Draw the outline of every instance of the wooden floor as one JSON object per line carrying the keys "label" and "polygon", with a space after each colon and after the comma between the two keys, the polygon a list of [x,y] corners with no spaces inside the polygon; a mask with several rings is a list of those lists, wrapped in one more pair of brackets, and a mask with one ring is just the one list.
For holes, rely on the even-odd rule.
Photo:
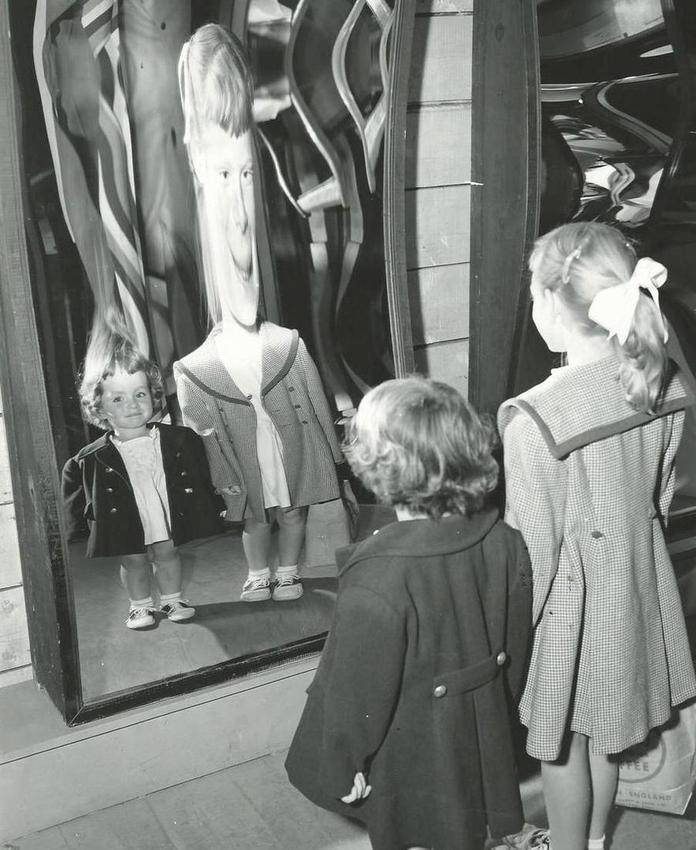
{"label": "wooden floor", "polygon": [[[283,765],[285,753],[277,753],[139,798],[2,845],[8,850],[370,850],[369,840],[361,827],[317,808],[303,798],[287,781]],[[607,850],[696,850],[696,797],[682,817],[615,807],[610,824],[611,839]],[[522,794],[527,820],[545,825],[542,793],[538,776],[532,776],[522,784]],[[143,760],[156,759],[156,753],[143,753]]]}

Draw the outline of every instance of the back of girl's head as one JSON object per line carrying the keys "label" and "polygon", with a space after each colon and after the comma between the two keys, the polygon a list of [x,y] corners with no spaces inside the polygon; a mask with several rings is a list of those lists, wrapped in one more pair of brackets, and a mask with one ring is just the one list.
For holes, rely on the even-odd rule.
{"label": "back of girl's head", "polygon": [[189,144],[196,139],[201,129],[207,124],[212,124],[235,136],[240,136],[252,126],[253,82],[243,47],[237,38],[225,28],[215,23],[208,23],[196,30],[181,51],[178,69],[180,90],[186,130],[185,141]]}
{"label": "back of girl's head", "polygon": [[160,412],[164,405],[164,386],[158,366],[139,351],[129,340],[107,331],[94,332],[89,342],[82,370],[79,391],[83,417],[89,423],[107,431],[110,426],[101,409],[104,380],[120,371],[130,374],[142,372],[147,376],[152,398],[154,413]]}
{"label": "back of girl's head", "polygon": [[[536,242],[529,260],[533,288],[553,290],[577,331],[587,337],[606,338],[608,332],[589,318],[588,312],[594,298],[602,290],[629,281],[637,261],[635,250],[620,231],[608,225],[594,222],[565,224],[540,237]],[[657,307],[649,295],[641,293],[628,337],[623,345],[612,338],[620,364],[619,377],[629,404],[637,410],[650,411],[658,404],[668,370],[668,360],[664,344],[664,327]]]}
{"label": "back of girl's head", "polygon": [[415,376],[408,378],[389,380],[370,390],[362,400],[355,416],[348,425],[344,451],[353,471],[382,503],[399,506],[438,518],[447,512],[468,515],[481,509],[487,496],[497,485],[498,465],[490,452],[497,441],[492,425],[483,422],[464,398],[453,388],[443,383]]}

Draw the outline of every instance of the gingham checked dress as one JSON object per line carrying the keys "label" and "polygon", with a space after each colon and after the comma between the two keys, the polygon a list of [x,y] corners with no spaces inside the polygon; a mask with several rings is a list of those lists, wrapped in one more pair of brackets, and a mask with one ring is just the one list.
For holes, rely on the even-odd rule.
{"label": "gingham checked dress", "polygon": [[504,445],[507,508],[506,521],[522,532],[530,554],[534,576],[533,649],[527,681],[520,706],[520,717],[529,730],[527,748],[531,756],[550,762],[559,757],[564,735],[569,729],[590,736],[595,753],[617,753],[646,738],[649,730],[667,721],[672,707],[696,695],[696,682],[677,585],[662,531],[674,488],[674,457],[683,428],[684,410],[692,401],[679,378],[673,376],[657,415],[639,414],[628,405],[618,379],[618,361],[613,355],[597,362],[558,369],[545,382],[500,406],[498,422]]}

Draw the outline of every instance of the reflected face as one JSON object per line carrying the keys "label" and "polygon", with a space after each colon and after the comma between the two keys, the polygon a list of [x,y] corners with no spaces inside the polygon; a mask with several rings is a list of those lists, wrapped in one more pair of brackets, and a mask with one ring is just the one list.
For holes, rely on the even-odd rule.
{"label": "reflected face", "polygon": [[567,351],[566,335],[559,316],[556,300],[551,290],[540,286],[533,279],[530,289],[532,300],[532,318],[536,327],[545,343],[551,352],[561,353]]}
{"label": "reflected face", "polygon": [[208,231],[203,237],[209,240],[208,248],[213,259],[217,283],[224,314],[232,314],[243,326],[255,323],[258,304],[258,273],[256,265],[256,245],[253,155],[252,139],[250,130],[235,138],[216,125],[211,124],[202,129],[194,153],[196,172],[204,193]]}
{"label": "reflected face", "polygon": [[146,425],[153,415],[153,403],[147,375],[141,371],[131,374],[118,369],[113,376],[109,376],[102,381],[101,411],[119,438],[123,440],[132,439],[147,433]]}

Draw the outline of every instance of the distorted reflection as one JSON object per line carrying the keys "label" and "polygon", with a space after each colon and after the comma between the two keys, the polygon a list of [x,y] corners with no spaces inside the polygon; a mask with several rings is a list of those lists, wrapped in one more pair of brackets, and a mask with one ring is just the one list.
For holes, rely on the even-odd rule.
{"label": "distorted reflection", "polygon": [[[88,340],[106,331],[121,330],[162,370],[166,399],[164,421],[183,421],[174,368],[208,346],[210,291],[206,294],[206,264],[228,283],[234,275],[263,318],[258,338],[269,328],[296,328],[319,369],[311,392],[327,400],[320,416],[327,445],[307,442],[297,466],[306,474],[320,464],[332,466],[333,483],[314,497],[324,504],[308,515],[303,563],[303,595],[282,606],[269,600],[251,606],[240,600],[249,561],[242,535],[244,481],[215,481],[227,503],[225,532],[179,546],[185,595],[196,607],[196,616],[178,623],[157,617],[153,629],[125,629],[128,596],[119,579],[119,558],[85,558],[85,539],[70,543],[70,588],[77,624],[83,696],[88,701],[236,659],[266,658],[279,648],[300,647],[324,632],[330,621],[335,583],[334,546],[346,540],[349,524],[333,469],[341,431],[331,423],[349,415],[368,386],[394,373],[386,301],[382,217],[382,142],[389,111],[390,40],[398,1],[375,0],[253,0],[245,4],[159,0],[41,0],[11,2],[12,41],[21,103],[29,252],[57,457],[60,466],[100,434],[81,418],[77,389]],[[217,206],[209,207],[204,245],[196,234],[196,185],[187,153],[187,130],[181,106],[177,65],[184,43],[206,22],[221,20],[232,27],[246,49],[254,76],[253,114],[258,132],[224,138],[224,145],[244,145],[244,160],[256,176],[245,189],[249,239],[230,238],[245,228],[225,228]],[[225,309],[214,321],[239,313],[232,286],[214,287]],[[282,533],[265,528],[270,564],[277,563]],[[276,492],[259,510],[293,505]],[[283,424],[274,421],[276,448],[284,454]],[[271,364],[260,349],[262,391]],[[189,420],[206,440],[209,422]],[[214,138],[210,149],[203,170],[215,159]]]}

